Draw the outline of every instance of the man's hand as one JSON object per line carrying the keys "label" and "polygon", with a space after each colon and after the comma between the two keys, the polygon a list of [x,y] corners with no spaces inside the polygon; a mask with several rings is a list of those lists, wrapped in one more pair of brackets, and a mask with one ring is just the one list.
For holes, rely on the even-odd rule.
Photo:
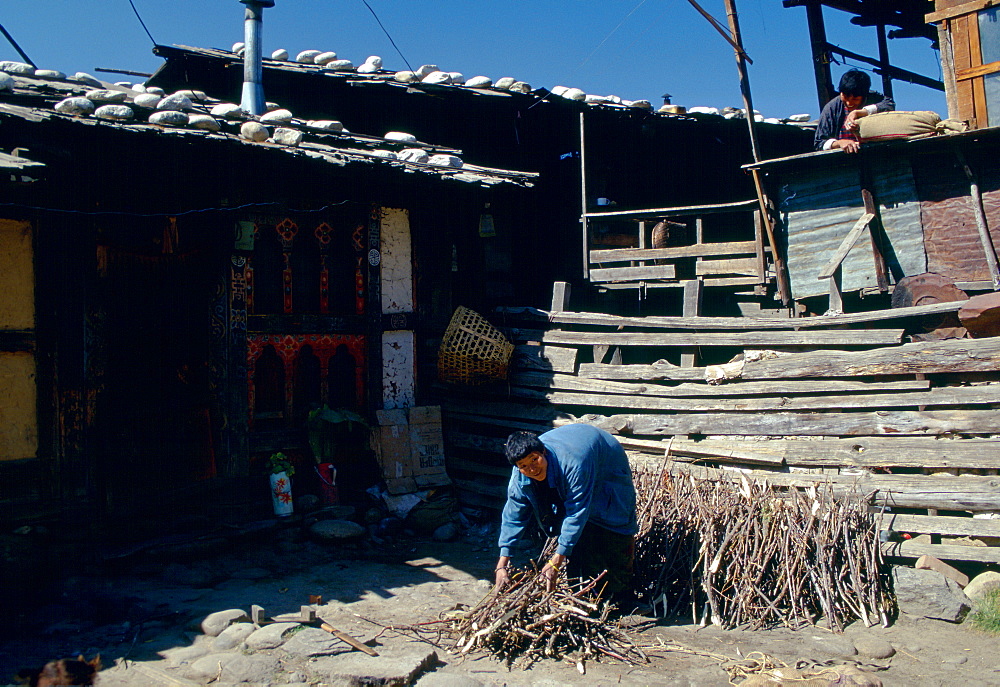
{"label": "man's hand", "polygon": [[838,148],[843,150],[848,153],[855,153],[859,151],[860,147],[860,142],[850,139],[838,139],[833,143],[832,148]]}
{"label": "man's hand", "polygon": [[506,556],[501,556],[495,568],[495,586],[501,589],[509,584],[510,580],[508,569],[510,558]]}
{"label": "man's hand", "polygon": [[567,559],[566,557],[560,554],[554,554],[550,560],[542,569],[541,574],[546,578],[546,591],[554,591],[559,574]]}
{"label": "man's hand", "polygon": [[844,128],[848,131],[854,131],[859,128],[859,124],[856,120],[867,115],[867,111],[861,109],[857,110],[854,110],[848,113],[845,119]]}

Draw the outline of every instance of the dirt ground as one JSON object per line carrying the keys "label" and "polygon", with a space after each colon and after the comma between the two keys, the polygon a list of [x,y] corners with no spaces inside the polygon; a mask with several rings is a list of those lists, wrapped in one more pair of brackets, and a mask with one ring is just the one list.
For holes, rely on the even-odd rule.
{"label": "dirt ground", "polygon": [[[298,657],[276,650],[248,651],[245,646],[235,654],[272,667],[256,684],[416,684],[422,687],[497,685],[729,685],[724,657],[737,661],[758,651],[790,666],[801,660],[821,663],[834,657],[845,641],[882,640],[892,645],[896,655],[881,661],[854,656],[852,660],[883,668],[874,673],[886,685],[1000,685],[1000,641],[963,625],[904,617],[888,628],[849,627],[843,637],[817,627],[793,631],[785,628],[751,632],[690,625],[665,625],[637,616],[626,619],[634,635],[646,646],[662,643],[666,648],[650,652],[650,663],[636,666],[612,662],[590,662],[582,676],[574,665],[553,660],[538,662],[528,670],[510,669],[489,658],[461,658],[383,627],[432,620],[459,603],[472,604],[488,591],[496,556],[492,540],[484,533],[445,543],[422,539],[334,546],[311,541],[292,529],[232,545],[202,541],[200,556],[188,545],[169,544],[69,572],[43,605],[8,619],[0,646],[0,684],[11,681],[19,669],[40,666],[53,658],[100,654],[105,667],[97,684],[116,687],[157,685],[229,684],[222,674],[192,679],[189,664],[206,653],[206,639],[199,630],[201,620],[214,611],[259,605],[269,614],[295,612],[314,595],[322,595],[319,617],[376,648],[383,656],[374,659],[355,652],[352,657],[383,667],[395,656],[421,664],[404,680],[359,672],[355,678],[326,681],[312,669],[332,657]],[[350,653],[344,645],[338,660]]]}

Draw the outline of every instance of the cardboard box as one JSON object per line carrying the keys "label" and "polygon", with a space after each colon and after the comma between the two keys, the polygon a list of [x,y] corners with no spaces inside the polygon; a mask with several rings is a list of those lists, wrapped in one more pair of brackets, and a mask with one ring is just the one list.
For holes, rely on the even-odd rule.
{"label": "cardboard box", "polygon": [[375,451],[389,494],[409,493],[423,488],[452,484],[445,470],[444,443],[439,405],[414,408],[376,411],[379,425],[373,433]]}

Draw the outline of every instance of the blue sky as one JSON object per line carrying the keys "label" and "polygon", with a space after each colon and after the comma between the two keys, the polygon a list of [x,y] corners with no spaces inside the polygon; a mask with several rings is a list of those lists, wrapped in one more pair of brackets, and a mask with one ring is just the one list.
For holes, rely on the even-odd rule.
{"label": "blue sky", "polygon": [[[733,50],[685,0],[510,0],[501,3],[476,0],[367,0],[413,68],[428,62],[466,75],[511,76],[537,87],[573,86],[591,93],[662,103],[659,96],[669,91],[675,104],[690,106],[741,107]],[[152,43],[126,0],[5,0],[0,7],[0,21],[38,66],[68,72],[85,71],[112,82],[131,78],[96,72],[97,67],[153,72],[161,61],[151,54]],[[780,0],[736,0],[745,47],[752,60],[750,75],[755,107],[766,116],[781,117],[798,113],[819,114],[810,60],[804,8],[783,8]],[[331,50],[359,65],[369,55],[382,55],[386,69],[406,69],[406,65],[361,0],[278,0],[264,15],[264,52],[283,47],[293,54],[306,49]],[[236,0],[131,0],[157,43],[225,48],[242,39],[243,6]],[[934,78],[940,78],[940,60],[926,39],[890,40],[890,55],[894,65]],[[841,47],[870,57],[877,54],[874,29],[851,26],[847,15],[826,8],[828,39]],[[898,109],[929,109],[947,115],[943,93],[894,82]],[[702,6],[725,25],[723,0],[702,0]],[[21,59],[0,35],[0,59]],[[847,67],[834,64],[834,81]]]}

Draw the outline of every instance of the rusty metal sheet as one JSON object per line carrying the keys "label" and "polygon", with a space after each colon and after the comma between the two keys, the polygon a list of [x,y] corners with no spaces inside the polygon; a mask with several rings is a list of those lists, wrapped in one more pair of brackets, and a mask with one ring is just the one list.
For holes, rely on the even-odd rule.
{"label": "rusty metal sheet", "polygon": [[[787,233],[787,261],[792,297],[798,299],[829,294],[829,281],[816,278],[864,211],[858,171],[852,164],[796,171],[783,177],[780,183],[780,206]],[[884,159],[873,171],[873,188],[888,244],[883,250],[891,281],[927,271],[920,209],[909,161],[905,159]],[[841,287],[844,292],[878,287],[869,235],[866,230],[843,261]]]}
{"label": "rusty metal sheet", "polygon": [[[921,201],[921,211],[929,271],[945,275],[956,281],[989,281],[991,277],[977,228],[968,180],[953,154],[916,158],[914,165],[914,173]],[[1000,247],[1000,171],[988,167],[983,160],[969,159],[979,176],[978,180],[982,194],[985,213],[994,245]]]}

